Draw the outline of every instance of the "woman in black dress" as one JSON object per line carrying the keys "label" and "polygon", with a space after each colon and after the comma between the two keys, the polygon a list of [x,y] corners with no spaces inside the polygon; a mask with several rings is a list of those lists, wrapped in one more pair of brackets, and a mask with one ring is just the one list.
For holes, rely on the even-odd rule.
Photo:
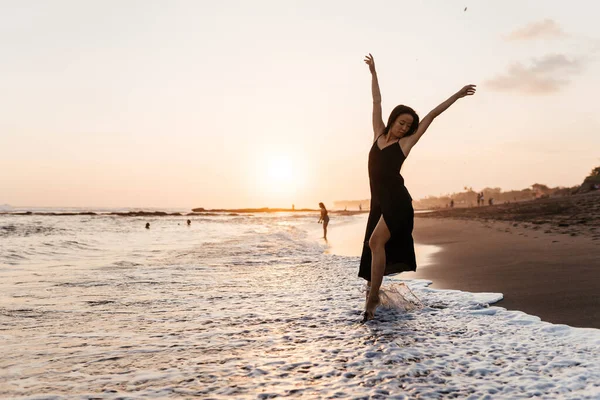
{"label": "woman in black dress", "polygon": [[413,147],[425,132],[433,120],[459,99],[475,93],[475,85],[465,86],[430,112],[420,122],[418,116],[412,108],[402,105],[397,106],[390,115],[386,126],[382,119],[381,96],[373,57],[370,53],[364,61],[369,67],[372,76],[373,118],[374,141],[370,151],[368,164],[371,194],[371,204],[359,272],[359,276],[367,280],[369,288],[366,299],[364,321],[373,319],[379,300],[379,291],[384,275],[416,270],[416,262],[412,235],[414,214],[411,197],[404,184],[404,180],[400,174],[400,168]]}

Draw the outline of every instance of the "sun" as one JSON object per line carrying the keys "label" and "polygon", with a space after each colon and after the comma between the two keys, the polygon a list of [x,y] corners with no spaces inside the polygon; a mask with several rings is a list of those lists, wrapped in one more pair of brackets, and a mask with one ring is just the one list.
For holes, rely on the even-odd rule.
{"label": "sun", "polygon": [[256,181],[256,188],[269,198],[268,203],[275,202],[293,202],[296,195],[301,191],[304,186],[305,180],[305,172],[301,162],[297,158],[290,154],[283,155],[280,153],[275,154],[266,154],[257,161]]}
{"label": "sun", "polygon": [[289,159],[279,158],[275,158],[270,160],[268,164],[267,171],[268,178],[271,184],[286,185],[295,178],[294,171],[292,163]]}

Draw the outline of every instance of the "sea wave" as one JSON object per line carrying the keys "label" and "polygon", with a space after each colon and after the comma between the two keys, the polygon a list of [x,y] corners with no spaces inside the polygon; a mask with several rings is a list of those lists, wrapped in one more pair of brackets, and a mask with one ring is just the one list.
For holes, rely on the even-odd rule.
{"label": "sea wave", "polygon": [[[0,241],[0,337],[3,342],[3,356],[0,362],[0,398],[102,397],[107,398],[200,396],[220,399],[292,396],[323,398],[365,397],[426,398],[525,398],[529,397],[593,399],[600,397],[600,331],[546,323],[530,315],[493,306],[503,295],[499,293],[476,293],[431,289],[427,281],[386,278],[385,286],[405,282],[423,305],[409,312],[381,307],[375,320],[361,325],[364,296],[356,271],[359,258],[328,254],[314,236],[314,215],[303,218],[283,216],[255,216],[244,219],[193,220],[188,228],[185,217],[166,217],[151,220],[151,229],[144,229],[144,218],[20,216],[22,225],[54,227],[49,235],[12,235]],[[350,216],[335,218],[339,228],[345,223]],[[1,219],[3,226],[18,223]]]}

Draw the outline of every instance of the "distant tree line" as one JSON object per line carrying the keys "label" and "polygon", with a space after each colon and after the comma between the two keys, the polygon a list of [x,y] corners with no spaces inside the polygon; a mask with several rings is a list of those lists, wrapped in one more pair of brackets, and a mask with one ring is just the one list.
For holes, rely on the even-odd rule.
{"label": "distant tree line", "polygon": [[600,189],[600,166],[593,169],[590,174],[581,185],[570,187],[559,187],[551,188],[543,184],[535,183],[529,188],[504,192],[499,187],[493,188],[485,188],[478,192],[474,191],[472,187],[464,187],[464,192],[448,194],[443,196],[431,196],[412,202],[415,209],[428,209],[449,207],[453,199],[455,207],[466,207],[477,206],[478,193],[484,192],[485,205],[489,205],[489,200],[493,198],[493,204],[501,204],[514,202],[527,201],[535,199],[562,196],[566,196]]}

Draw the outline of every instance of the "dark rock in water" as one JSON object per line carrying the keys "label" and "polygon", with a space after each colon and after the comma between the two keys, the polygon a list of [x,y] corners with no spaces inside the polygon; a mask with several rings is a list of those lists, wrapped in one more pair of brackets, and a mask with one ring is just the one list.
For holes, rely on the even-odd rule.
{"label": "dark rock in water", "polygon": [[173,213],[169,213],[160,211],[140,211],[120,212],[100,213],[88,211],[86,212],[35,212],[28,211],[24,212],[0,212],[0,215],[31,215],[54,216],[86,216],[107,215],[111,215],[127,217],[150,216],[156,217],[165,216],[181,216],[182,214],[178,212]]}
{"label": "dark rock in water", "polygon": [[66,212],[52,213],[45,212],[41,213],[35,213],[35,215],[56,216],[76,216],[89,215],[87,216],[97,215],[97,213],[93,212]]}
{"label": "dark rock in water", "polygon": [[189,213],[185,215],[190,216],[215,216],[224,215],[216,212],[197,212],[195,213]]}
{"label": "dark rock in water", "polygon": [[127,216],[161,216],[176,215],[180,215],[179,213],[173,214],[165,213],[167,212],[157,211],[152,212],[146,211],[131,211],[129,212],[122,212],[110,213],[110,215]]}
{"label": "dark rock in water", "polygon": [[193,208],[192,211],[195,212],[204,212],[205,210],[204,208],[200,207],[198,208]]}

